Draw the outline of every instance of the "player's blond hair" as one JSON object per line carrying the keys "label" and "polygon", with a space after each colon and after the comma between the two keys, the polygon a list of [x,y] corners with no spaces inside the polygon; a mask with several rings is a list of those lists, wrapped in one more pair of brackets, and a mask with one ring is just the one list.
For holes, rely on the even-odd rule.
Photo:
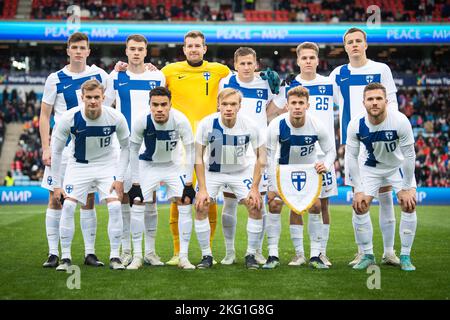
{"label": "player's blond hair", "polygon": [[131,40],[133,40],[137,42],[144,42],[146,46],[148,45],[148,41],[145,36],[144,36],[140,34],[133,34],[129,36],[128,36],[126,40],[126,45],[128,45],[128,42]]}
{"label": "player's blond hair", "polygon": [[73,43],[83,41],[87,41],[88,48],[89,46],[89,40],[88,36],[84,33],[80,32],[75,32],[69,37],[67,42],[67,46],[70,47],[71,43]]}
{"label": "player's blond hair", "polygon": [[234,62],[237,63],[238,58],[241,57],[249,55],[252,55],[256,61],[256,52],[254,49],[247,47],[240,47],[235,51],[234,56]]}
{"label": "player's blond hair", "polygon": [[305,97],[308,102],[309,98],[309,92],[307,88],[300,86],[298,86],[291,89],[287,92],[287,99],[289,102],[289,97],[294,96],[300,97]]}
{"label": "player's blond hair", "polygon": [[353,28],[348,29],[345,33],[343,37],[343,42],[345,46],[345,39],[347,35],[353,33],[357,32],[361,32],[363,34],[365,42],[367,42],[367,36],[366,32],[361,29],[356,27],[351,27]]}
{"label": "player's blond hair", "polygon": [[219,105],[223,99],[224,99],[232,95],[238,95],[239,99],[239,103],[241,103],[242,99],[242,95],[240,91],[232,88],[224,88],[219,92],[217,100]]}
{"label": "player's blond hair", "polygon": [[103,85],[97,79],[93,79],[85,81],[81,87],[81,91],[83,95],[85,92],[86,91],[92,91],[99,88],[100,89],[101,89],[103,93],[105,89]]}
{"label": "player's blond hair", "polygon": [[369,91],[378,90],[382,90],[385,98],[386,98],[387,94],[386,92],[386,88],[380,83],[376,82],[372,82],[365,86],[363,93],[363,97],[365,98],[366,92]]}
{"label": "player's blond hair", "polygon": [[319,55],[319,48],[317,44],[312,42],[304,42],[300,44],[299,44],[296,49],[297,57],[300,57],[300,54],[301,50],[306,49],[311,49],[315,51],[317,56]]}
{"label": "player's blond hair", "polygon": [[199,31],[193,30],[195,31],[189,31],[189,32],[185,34],[184,39],[184,46],[186,43],[186,39],[189,38],[196,38],[200,37],[203,41],[202,41],[204,46],[205,44],[205,38],[204,34],[200,31]]}

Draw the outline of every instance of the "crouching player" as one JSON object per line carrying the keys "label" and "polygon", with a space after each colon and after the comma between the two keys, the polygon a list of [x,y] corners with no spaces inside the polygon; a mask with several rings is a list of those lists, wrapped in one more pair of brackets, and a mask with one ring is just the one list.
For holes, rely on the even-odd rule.
{"label": "crouching player", "polygon": [[[369,210],[372,201],[381,186],[392,185],[396,194],[402,210],[400,226],[401,251],[400,260],[401,270],[412,271],[416,268],[411,264],[410,254],[417,225],[416,208],[416,184],[414,175],[415,161],[414,138],[411,125],[407,117],[398,111],[387,107],[386,89],[381,83],[371,83],[364,88],[363,102],[368,115],[357,117],[350,122],[347,133],[346,157],[345,161],[351,181],[355,187],[353,202],[353,207],[356,213],[353,223],[357,242],[362,244],[364,255],[359,263],[353,266],[353,269],[365,269],[376,262],[373,252],[373,230]],[[361,145],[363,145],[366,158],[364,164],[360,167],[357,160]]]}
{"label": "crouching player", "polygon": [[[242,100],[242,94],[237,89],[227,88],[219,92],[218,99],[218,106],[219,112],[206,117],[199,124],[196,137],[195,170],[198,181],[198,191],[195,204],[196,208],[195,229],[202,253],[202,260],[197,268],[210,268],[213,263],[210,242],[210,227],[208,219],[208,211],[210,200],[216,198],[221,187],[228,186],[239,202],[247,207],[249,215],[247,226],[248,242],[245,262],[247,269],[258,269],[259,265],[254,257],[259,246],[259,241],[263,228],[263,223],[261,211],[262,200],[259,191],[259,186],[261,179],[261,173],[264,168],[265,161],[264,138],[257,126],[249,119],[238,113]],[[246,158],[246,153],[250,143],[257,157],[255,166],[250,164]],[[204,160],[204,153],[207,152],[208,164],[206,170]]]}
{"label": "crouching player", "polygon": [[[133,125],[131,137],[131,169],[133,186],[129,193],[130,201],[135,201],[132,207],[132,237],[134,252],[134,257],[127,269],[139,269],[142,265],[142,236],[145,228],[144,217],[144,208],[157,199],[153,199],[153,191],[160,187],[160,183],[164,182],[167,187],[167,198],[177,203],[179,214],[178,226],[180,237],[179,267],[183,269],[195,269],[195,266],[190,263],[188,257],[188,250],[192,227],[192,221],[191,204],[195,194],[192,183],[194,156],[194,140],[192,131],[189,121],[185,115],[171,107],[171,95],[169,90],[163,87],[156,87],[150,91],[150,113],[145,117],[138,119]],[[180,149],[176,147],[181,140],[183,144],[186,156],[186,165],[183,169]],[[143,153],[138,156],[143,141],[144,143]],[[183,183],[183,176],[187,177]],[[135,198],[140,197],[140,201]],[[137,223],[137,228],[133,226]]]}
{"label": "crouching player", "polygon": [[[268,242],[269,256],[267,261],[263,268],[272,269],[279,265],[278,245],[281,231],[281,212],[283,204],[276,183],[275,167],[277,163],[281,165],[298,164],[315,164],[315,169],[319,175],[331,170],[336,154],[333,138],[329,136],[328,131],[323,125],[321,120],[306,112],[309,107],[309,90],[299,85],[289,90],[287,94],[287,103],[288,113],[280,115],[269,123],[267,143],[269,190],[268,194],[269,216],[266,228]],[[290,211],[290,231],[296,254],[289,265],[298,266],[305,262],[303,243],[303,223],[302,216]],[[311,241],[311,254],[310,265],[315,268],[325,269],[329,268],[321,259],[322,247],[320,229],[310,233]],[[319,160],[315,145],[317,141],[325,156]],[[309,220],[314,216],[319,217],[318,213],[311,213]]]}
{"label": "crouching player", "polygon": [[[55,170],[55,184],[54,193],[55,201],[60,201],[64,198],[59,232],[60,232],[62,259],[56,270],[65,271],[71,266],[71,245],[74,234],[74,213],[78,202],[85,205],[90,186],[95,186],[99,192],[100,200],[106,200],[109,214],[108,231],[110,242],[110,269],[124,269],[119,256],[119,250],[123,226],[120,200],[123,195],[123,178],[129,159],[129,132],[126,120],[119,111],[102,105],[104,98],[104,88],[101,83],[94,79],[86,81],[81,88],[83,105],[71,109],[64,113],[57,125],[52,136],[52,156],[51,165]],[[73,141],[73,153],[68,162],[64,178],[64,185],[61,189],[60,175],[62,151],[69,136]],[[116,161],[111,155],[113,151],[112,140],[115,132],[121,147],[119,167]]]}

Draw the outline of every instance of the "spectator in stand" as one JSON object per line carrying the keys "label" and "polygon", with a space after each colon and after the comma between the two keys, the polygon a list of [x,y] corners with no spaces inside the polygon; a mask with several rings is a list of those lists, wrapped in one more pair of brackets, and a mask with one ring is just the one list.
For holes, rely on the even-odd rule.
{"label": "spectator in stand", "polygon": [[7,174],[4,179],[3,186],[10,187],[14,186],[14,179],[10,170],[9,172],[8,170]]}

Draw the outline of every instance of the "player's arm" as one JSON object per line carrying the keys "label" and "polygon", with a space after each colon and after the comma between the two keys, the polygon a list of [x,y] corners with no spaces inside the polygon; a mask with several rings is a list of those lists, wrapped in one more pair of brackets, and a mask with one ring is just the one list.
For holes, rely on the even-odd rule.
{"label": "player's arm", "polygon": [[119,116],[117,128],[116,132],[120,147],[119,166],[119,171],[117,176],[115,180],[111,186],[110,193],[114,190],[116,191],[119,201],[122,201],[124,191],[123,186],[124,177],[129,163],[130,151],[130,138],[129,140],[130,133],[128,127],[127,122],[125,118],[121,113],[117,112]]}
{"label": "player's arm", "polygon": [[385,86],[388,103],[387,107],[391,109],[388,110],[398,110],[398,106],[397,95],[396,97],[397,90],[393,77],[392,73],[390,69],[387,65],[384,65],[384,66],[381,83]]}
{"label": "player's arm", "polygon": [[197,178],[198,184],[198,191],[196,196],[196,200],[195,204],[196,210],[198,210],[209,202],[209,196],[206,187],[205,168],[203,158],[203,156],[206,148],[207,147],[197,142],[195,144],[195,163],[194,167]]}
{"label": "player's arm", "polygon": [[269,124],[267,131],[266,153],[267,161],[267,169],[268,181],[270,185],[275,181],[276,177],[275,178],[276,161],[275,156],[276,158],[276,151],[278,140],[278,134],[276,129],[277,123],[273,122]]}
{"label": "player's arm", "polygon": [[141,118],[134,122],[132,126],[131,134],[130,139],[130,167],[132,182],[133,185],[139,185],[139,153],[143,140],[145,126],[144,122],[147,118]]}
{"label": "player's arm", "polygon": [[259,187],[261,179],[266,163],[266,150],[265,145],[256,148],[255,153],[257,157],[254,168],[253,175],[253,180],[251,188],[247,198],[248,204],[249,205],[256,208],[261,209],[262,203],[261,194],[260,196]]}
{"label": "player's arm", "polygon": [[50,137],[49,135],[50,129],[50,119],[53,108],[53,106],[43,102],[41,104],[41,108],[39,120],[39,129],[42,147],[43,153],[42,158],[44,165],[49,166],[51,161]]}
{"label": "player's arm", "polygon": [[61,180],[61,170],[62,154],[65,144],[70,133],[70,125],[64,117],[63,117],[55,127],[52,135],[51,144],[51,165],[53,173],[54,193],[54,197],[57,202],[60,202],[61,196],[65,197],[65,193],[62,189]]}
{"label": "player's arm", "polygon": [[325,154],[323,161],[316,163],[316,169],[318,173],[324,173],[330,171],[333,165],[336,158],[336,148],[334,142],[331,137],[327,135],[327,133],[323,127],[320,127],[319,132],[319,144],[321,148]]}
{"label": "player's arm", "polygon": [[112,76],[116,73],[113,71],[109,76],[105,71],[105,90],[104,94],[105,98],[103,104],[107,106],[114,107],[115,107],[115,101],[116,97],[114,87],[114,76]]}
{"label": "player's arm", "polygon": [[267,107],[266,111],[267,115],[267,120],[269,124],[273,119],[282,114],[286,112],[287,112],[287,106],[285,102],[280,108],[280,106],[276,104],[274,100],[272,100]]}

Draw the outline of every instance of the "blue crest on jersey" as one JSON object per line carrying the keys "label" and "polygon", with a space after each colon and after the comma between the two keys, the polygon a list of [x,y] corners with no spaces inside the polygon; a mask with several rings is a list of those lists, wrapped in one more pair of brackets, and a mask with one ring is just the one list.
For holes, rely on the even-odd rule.
{"label": "blue crest on jersey", "polygon": [[52,185],[53,181],[52,176],[48,176],[47,181],[48,185]]}
{"label": "blue crest on jersey", "polygon": [[104,127],[103,130],[104,135],[106,135],[106,136],[111,134],[111,130],[112,131],[110,127]]}
{"label": "blue crest on jersey", "polygon": [[73,185],[66,185],[65,189],[67,193],[71,193],[73,190]]}
{"label": "blue crest on jersey", "polygon": [[208,81],[209,80],[211,75],[210,72],[204,72],[203,75],[206,81]]}
{"label": "blue crest on jersey", "polygon": [[260,98],[264,97],[263,96],[263,90],[257,90],[257,96]]}
{"label": "blue crest on jersey", "polygon": [[372,75],[367,75],[366,78],[367,83],[369,83],[373,82],[374,78],[374,76]]}
{"label": "blue crest on jersey", "polygon": [[326,87],[324,86],[319,86],[318,89],[321,94],[325,94],[326,90]]}
{"label": "blue crest on jersey", "polygon": [[291,181],[294,187],[297,191],[301,191],[305,186],[306,182],[306,172],[304,171],[296,171],[291,173]]}
{"label": "blue crest on jersey", "polygon": [[385,134],[386,138],[388,141],[392,140],[394,136],[394,132],[392,131],[386,131]]}
{"label": "blue crest on jersey", "polygon": [[154,89],[157,85],[158,84],[154,81],[149,81],[149,85],[151,89]]}

